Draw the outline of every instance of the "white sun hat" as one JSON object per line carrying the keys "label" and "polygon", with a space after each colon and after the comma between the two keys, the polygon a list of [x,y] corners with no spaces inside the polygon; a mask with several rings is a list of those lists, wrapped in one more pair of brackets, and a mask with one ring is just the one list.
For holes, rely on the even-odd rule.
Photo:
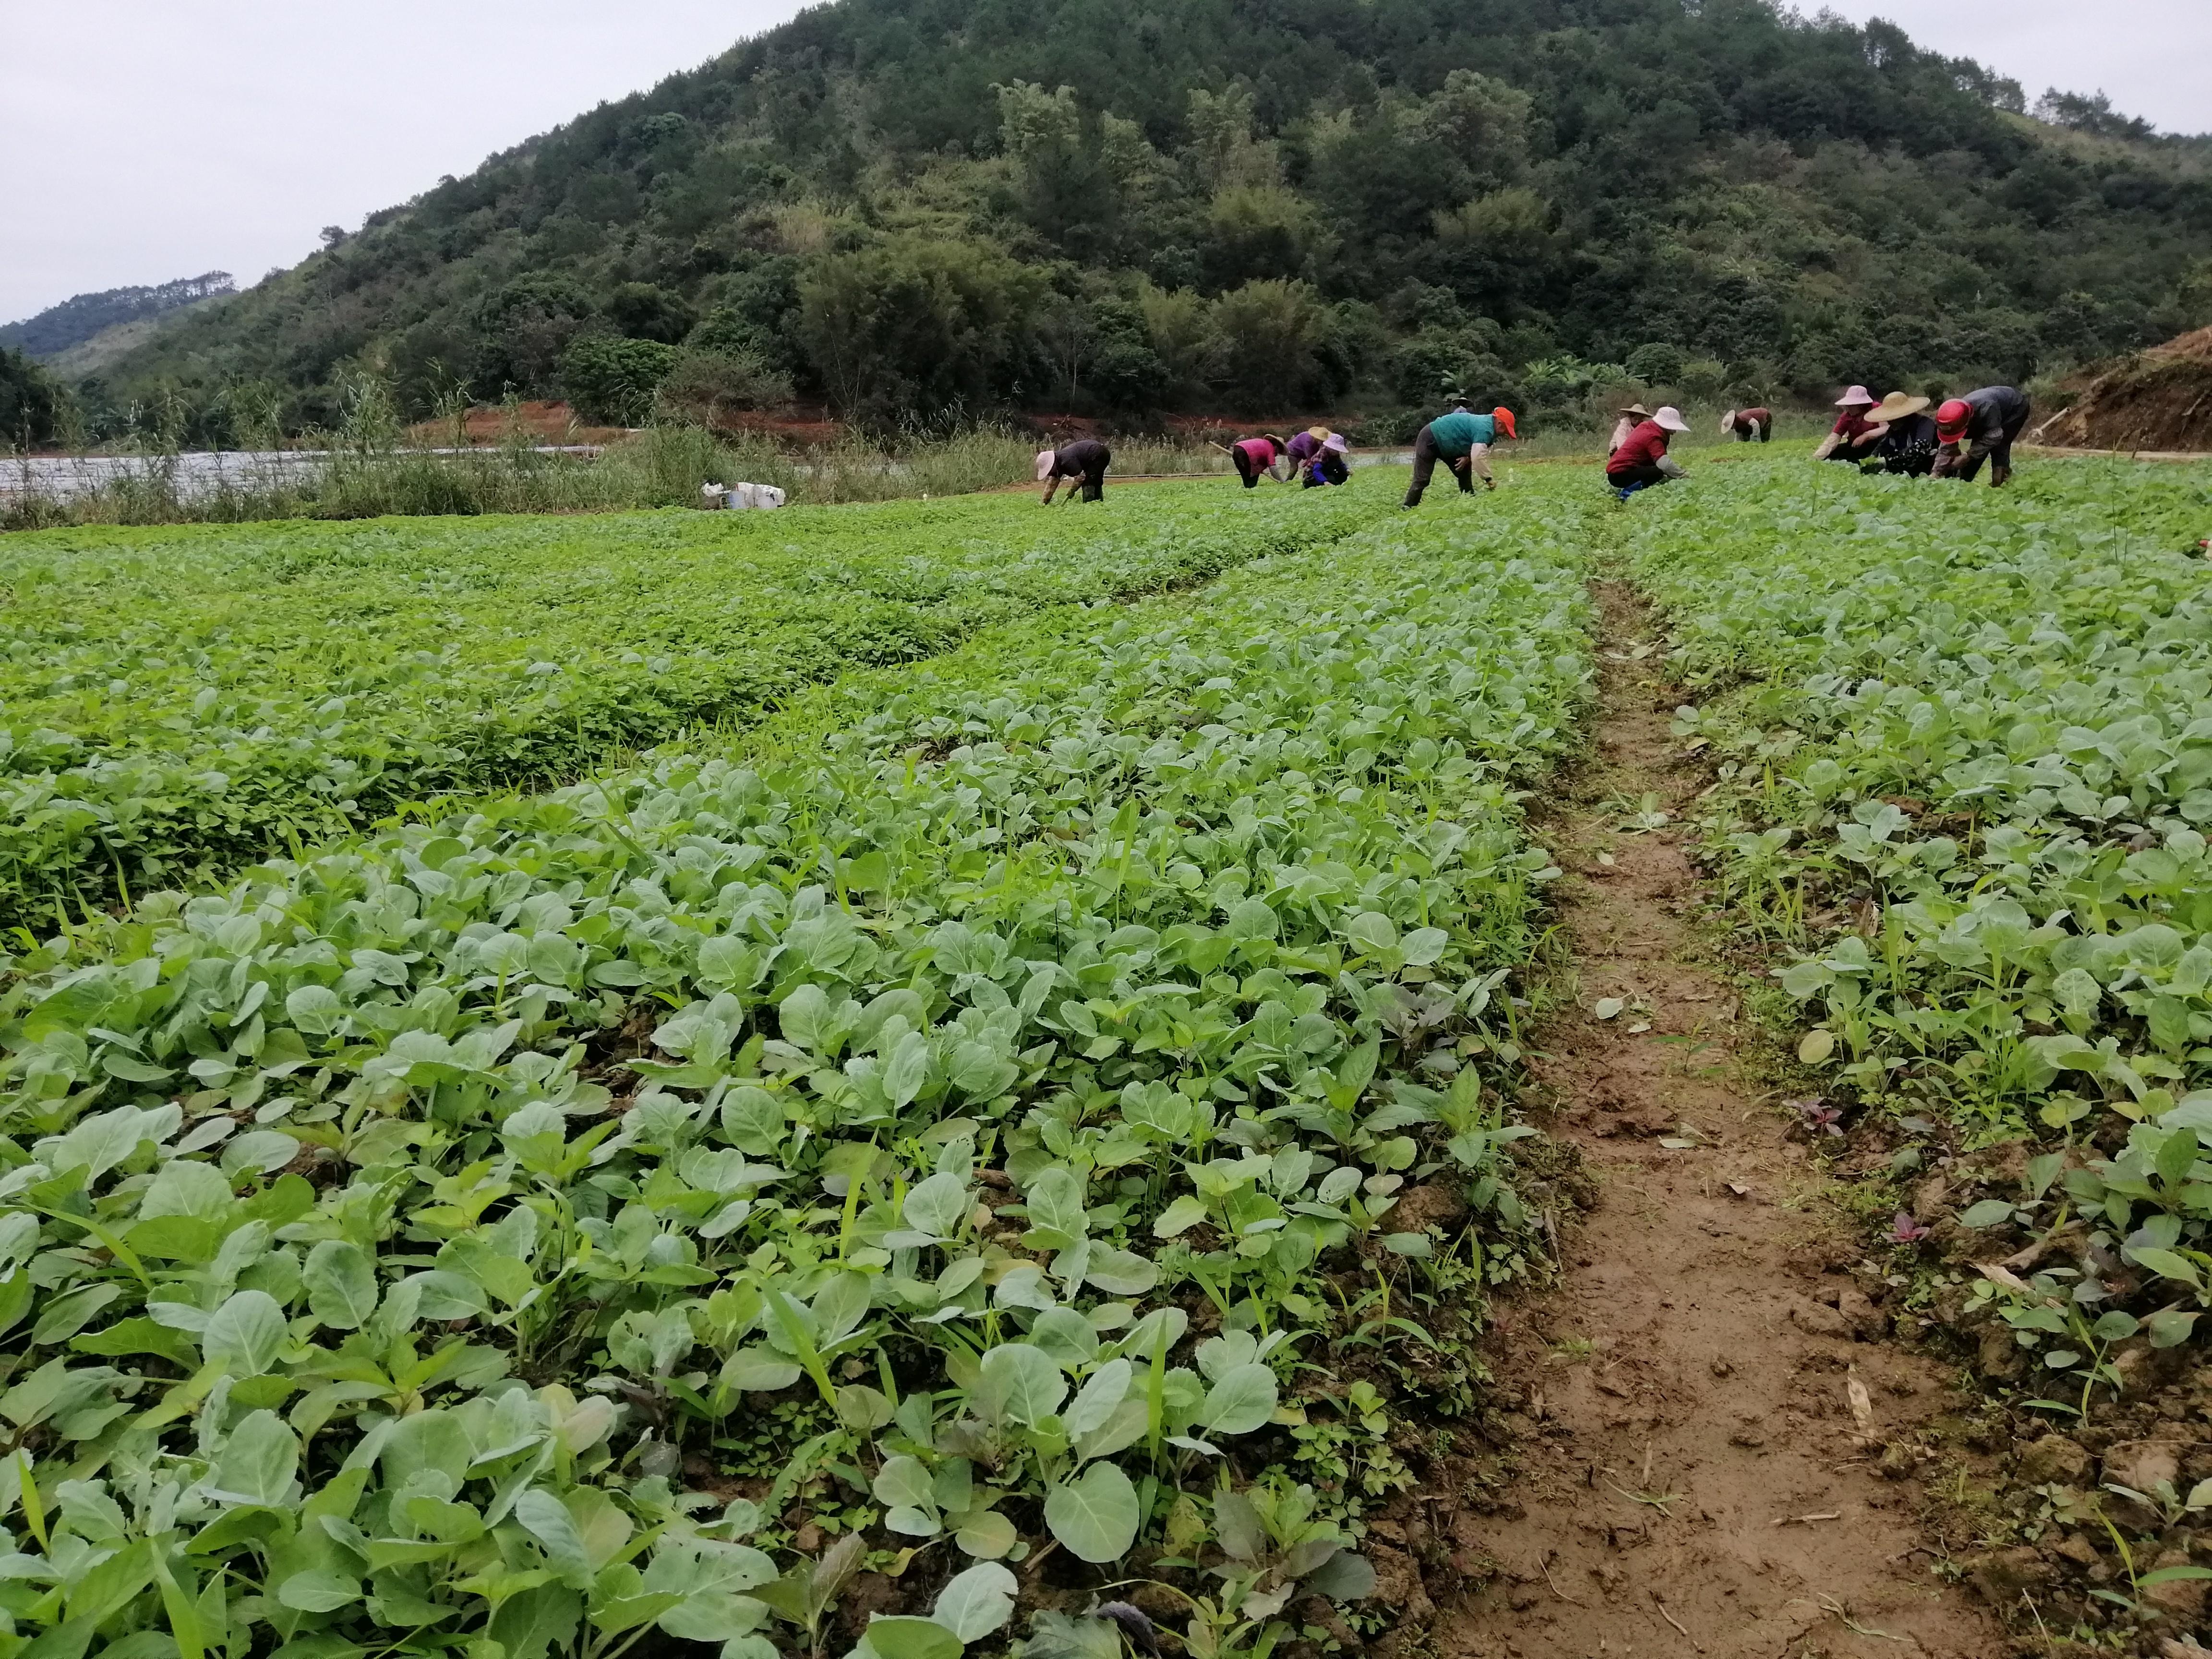
{"label": "white sun hat", "polygon": [[1663,405],[1655,412],[1652,418],[1662,428],[1671,432],[1686,432],[1690,428],[1678,408]]}
{"label": "white sun hat", "polygon": [[1036,477],[1037,482],[1045,482],[1052,476],[1056,459],[1056,450],[1049,448],[1039,451],[1036,457]]}
{"label": "white sun hat", "polygon": [[1856,405],[1872,406],[1881,401],[1869,393],[1863,385],[1852,385],[1836,402],[1835,407],[1847,407]]}

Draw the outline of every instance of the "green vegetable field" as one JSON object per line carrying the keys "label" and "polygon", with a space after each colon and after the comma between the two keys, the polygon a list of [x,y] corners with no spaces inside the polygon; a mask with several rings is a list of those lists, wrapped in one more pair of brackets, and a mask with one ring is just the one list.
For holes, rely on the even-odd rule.
{"label": "green vegetable field", "polygon": [[1814,1085],[1807,1121],[1889,1125],[1900,1179],[1925,1150],[2030,1137],[2025,1177],[1963,1212],[1992,1260],[2057,1236],[2081,1247],[1984,1273],[1975,1304],[2016,1331],[2054,1416],[2127,1388],[2116,1347],[2191,1342],[2212,1268],[2212,570],[2190,551],[2212,520],[2205,471],[2035,461],[2007,492],[1898,483],[1762,453],[1618,505],[1584,466],[1515,466],[1498,494],[1400,513],[1387,471],[1324,493],[1152,486],[1065,511],[1017,496],[777,513],[50,532],[7,538],[7,955],[0,992],[0,1657],[610,1659],[720,1650],[726,1659],[1120,1659],[1121,1638],[1085,1606],[1152,1578],[1194,1659],[1345,1653],[1393,1622],[1370,1528],[1440,1474],[1455,1425],[1498,1423],[1483,1340],[1492,1297],[1575,1278],[1557,1237],[1573,1152],[1524,1120],[1529,1059],[1578,994],[1559,952],[1540,801],[1584,752],[1600,680],[1598,578],[1632,581],[1659,611],[1680,741],[1705,768],[1706,902]]}
{"label": "green vegetable field", "polygon": [[[867,1632],[876,1659],[950,1655],[1006,1624],[1018,1561],[1044,1546],[1098,1565],[1212,1532],[1243,1565],[1215,1607],[1222,1636],[1265,1625],[1296,1591],[1358,1599],[1373,1577],[1351,1546],[1364,1503],[1407,1481],[1370,1381],[1340,1398],[1310,1386],[1328,1352],[1418,1349],[1438,1410],[1467,1409],[1475,1288],[1530,1271],[1539,1245],[1511,1186],[1513,1127],[1476,1064],[1513,1042],[1512,977],[1530,958],[1547,860],[1521,833],[1516,793],[1570,747],[1590,672],[1579,527],[1597,506],[1565,475],[1514,514],[1387,518],[1388,485],[1316,501],[1128,491],[1127,519],[967,505],[914,519],[1052,536],[1012,563],[850,555],[866,576],[1055,599],[1238,566],[1208,588],[1116,606],[1048,605],[930,661],[850,677],[754,727],[541,794],[422,806],[401,826],[252,864],[226,884],[140,896],[125,921],[94,912],[10,962],[2,1319],[25,1345],[0,1407],[19,1449],[3,1475],[18,1540],[0,1607],[70,1650],[169,1628],[181,1650],[429,1651],[482,1639],[507,1655],[614,1651],[651,1628],[749,1656],[811,1640],[862,1553],[928,1547],[937,1597]],[[1438,1176],[1468,1187],[1474,1218],[1449,1231],[1393,1213],[1401,1193]],[[794,1559],[793,1499],[828,1547]]]}
{"label": "green vegetable field", "polygon": [[1013,495],[754,515],[663,512],[589,519],[529,518],[56,531],[11,537],[0,550],[0,590],[11,599],[0,682],[0,923],[51,927],[118,896],[228,872],[270,850],[329,837],[445,793],[544,785],[696,726],[741,726],[793,691],[855,665],[909,660],[945,650],[979,629],[1048,605],[1182,587],[1260,555],[1316,545],[1345,533],[1373,509],[1355,500],[1234,499],[1206,486],[1170,486],[1084,520]]}
{"label": "green vegetable field", "polygon": [[[1985,1275],[1974,1298],[2013,1327],[2063,1411],[2082,1415],[2094,1390],[2122,1382],[2106,1356],[2141,1330],[2155,1348],[2188,1341],[2212,1291],[2212,572],[2195,547],[2212,525],[2212,477],[2206,470],[2074,462],[2025,471],[2016,490],[1931,490],[1820,467],[1813,477],[1733,467],[1640,516],[1632,533],[1633,568],[1669,615],[1676,673],[1700,696],[1677,715],[1677,732],[1708,744],[1736,787],[1716,868],[1740,915],[1794,956],[1779,982],[1811,1027],[1799,1051],[1851,1099],[1913,1125],[1957,1124],[1972,1141],[2039,1141],[2019,1182],[1964,1211],[1989,1259],[2062,1235],[2080,1235],[2098,1267]],[[1925,1220],[1905,1213],[1897,1235],[1910,1243]]]}

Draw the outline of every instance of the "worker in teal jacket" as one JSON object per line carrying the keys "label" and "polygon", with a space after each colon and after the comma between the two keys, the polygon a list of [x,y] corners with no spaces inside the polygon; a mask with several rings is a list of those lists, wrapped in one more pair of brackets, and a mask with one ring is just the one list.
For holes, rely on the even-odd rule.
{"label": "worker in teal jacket", "polygon": [[1419,505],[1440,459],[1451,469],[1462,493],[1473,494],[1474,479],[1480,476],[1487,489],[1497,487],[1487,462],[1488,451],[1501,434],[1507,439],[1517,438],[1513,412],[1502,406],[1484,416],[1461,408],[1432,421],[1422,428],[1415,440],[1412,482],[1403,504],[1407,509]]}

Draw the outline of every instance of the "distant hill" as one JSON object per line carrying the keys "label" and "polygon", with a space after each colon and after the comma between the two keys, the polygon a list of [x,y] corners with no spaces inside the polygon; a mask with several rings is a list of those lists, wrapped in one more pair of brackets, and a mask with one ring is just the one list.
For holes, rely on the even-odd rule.
{"label": "distant hill", "polygon": [[74,296],[23,321],[0,325],[0,348],[15,349],[40,362],[53,358],[113,326],[158,316],[210,298],[237,292],[230,272],[213,271],[151,287],[127,287]]}
{"label": "distant hill", "polygon": [[1552,409],[1625,377],[1709,398],[2030,377],[2170,337],[2211,319],[2189,314],[2212,251],[2212,146],[2156,135],[2096,100],[2047,97],[2032,115],[2017,84],[1918,47],[1896,27],[1804,17],[1750,0],[836,0],[644,94],[597,109],[386,211],[295,268],[174,319],[104,364],[102,396],[117,402],[171,387],[216,437],[244,385],[303,422],[337,419],[349,377],[371,371],[416,415],[443,398],[571,397],[589,418],[635,419],[654,406],[748,408],[794,395],[885,423],[1030,409],[1115,415],[1176,407],[1430,406],[1445,384]]}

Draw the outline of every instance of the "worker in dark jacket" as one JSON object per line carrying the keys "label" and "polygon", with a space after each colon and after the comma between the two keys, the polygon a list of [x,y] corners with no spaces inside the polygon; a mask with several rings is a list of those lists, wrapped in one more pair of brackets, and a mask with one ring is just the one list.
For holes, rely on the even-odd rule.
{"label": "worker in dark jacket", "polygon": [[1721,422],[1721,434],[1724,439],[1732,438],[1738,441],[1755,441],[1763,443],[1771,441],[1773,422],[1771,410],[1762,405],[1741,410],[1731,409],[1725,412]]}
{"label": "worker in dark jacket", "polygon": [[1607,460],[1606,477],[1622,501],[1638,489],[1685,477],[1685,471],[1668,453],[1674,435],[1689,429],[1680,410],[1671,406],[1662,406],[1652,417],[1638,425]]}
{"label": "worker in dark jacket", "polygon": [[1931,473],[1936,477],[1955,477],[1971,483],[1986,459],[1990,464],[1990,484],[2001,488],[2011,477],[2012,446],[2029,418],[2030,401],[2019,388],[1996,385],[1942,403],[1936,413],[1938,443]]}
{"label": "worker in dark jacket", "polygon": [[[1063,479],[1081,479],[1081,498],[1087,501],[1102,501],[1104,476],[1112,459],[1108,446],[1095,440],[1081,439],[1060,447],[1039,452],[1036,459],[1037,480],[1046,484],[1042,502],[1049,506]],[[1078,491],[1072,483],[1066,499],[1074,500]]]}
{"label": "worker in dark jacket", "polygon": [[1885,430],[1872,458],[1862,465],[1862,471],[1918,477],[1927,476],[1932,467],[1938,443],[1936,422],[1925,411],[1932,400],[1927,397],[1892,392],[1867,417]]}
{"label": "worker in dark jacket", "polygon": [[1500,406],[1486,415],[1476,415],[1459,407],[1425,425],[1417,435],[1413,449],[1413,477],[1403,506],[1407,508],[1417,507],[1430,483],[1437,461],[1443,461],[1457,478],[1461,493],[1473,494],[1474,477],[1480,477],[1486,489],[1497,488],[1487,462],[1488,449],[1500,438],[1516,439],[1515,418],[1511,410]]}

